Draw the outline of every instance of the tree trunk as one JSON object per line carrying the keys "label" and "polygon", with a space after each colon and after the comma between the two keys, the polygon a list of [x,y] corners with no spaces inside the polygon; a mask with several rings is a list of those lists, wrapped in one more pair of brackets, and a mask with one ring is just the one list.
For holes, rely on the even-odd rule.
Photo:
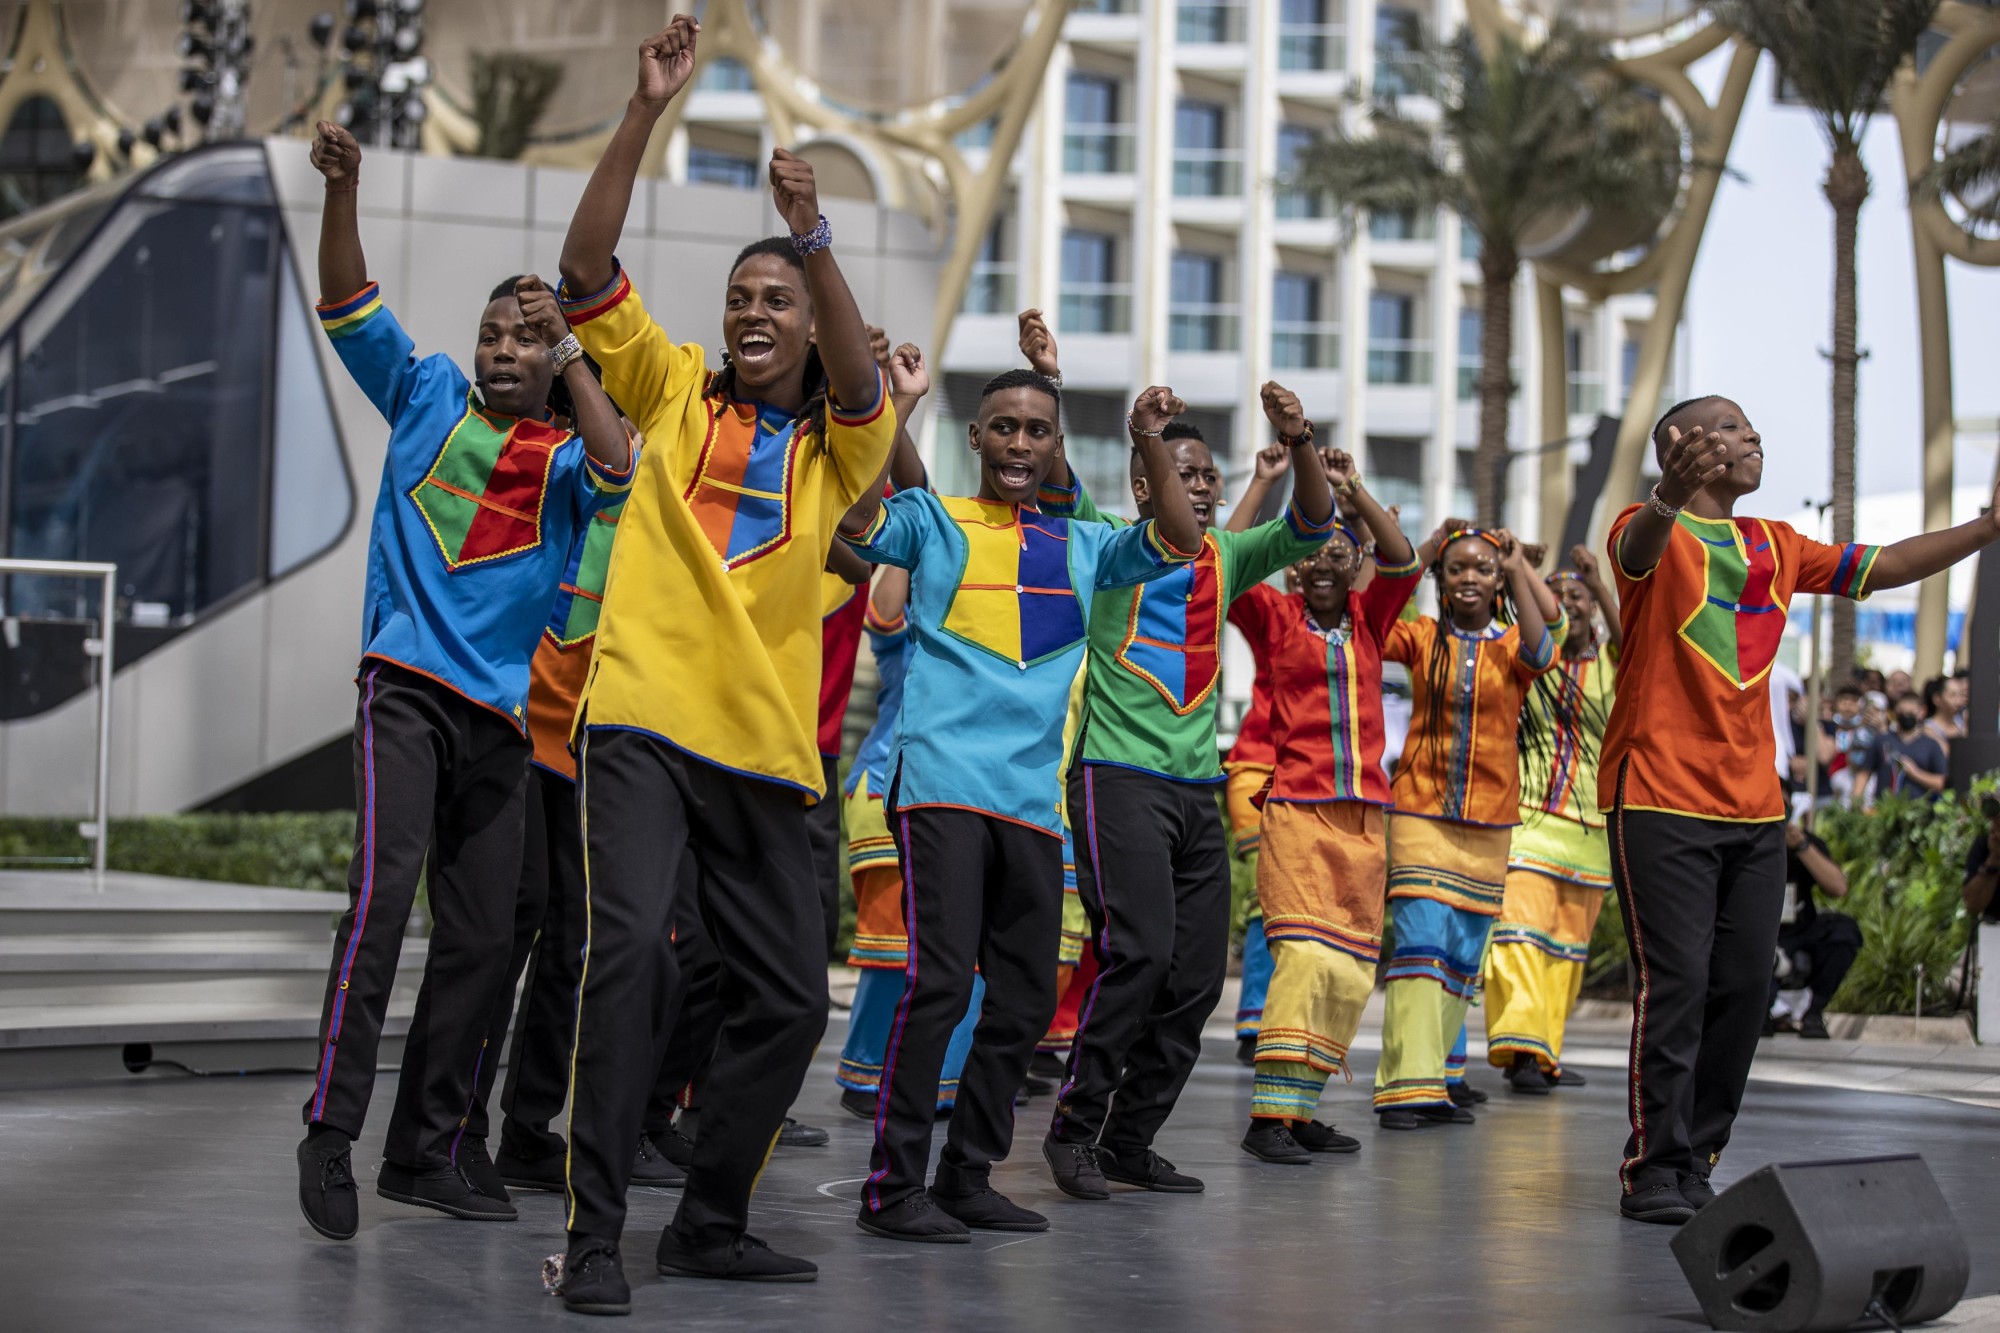
{"label": "tree trunk", "polygon": [[[1833,542],[1844,545],[1855,539],[1857,373],[1859,358],[1857,343],[1856,251],[1859,212],[1870,191],[1870,180],[1856,147],[1849,145],[1836,146],[1823,188],[1834,214],[1834,275],[1832,324],[1831,453]],[[1828,658],[1829,679],[1836,687],[1849,679],[1857,657],[1855,604],[1847,598],[1834,598],[1831,607],[1832,636]]]}
{"label": "tree trunk", "polygon": [[[1511,361],[1515,281],[1520,263],[1512,245],[1496,244],[1493,238],[1482,238],[1481,258],[1482,286],[1482,329],[1479,380],[1479,431],[1474,464],[1475,520],[1482,528],[1503,527],[1508,463],[1508,426],[1512,392]],[[1454,373],[1449,368],[1439,367],[1438,374]]]}

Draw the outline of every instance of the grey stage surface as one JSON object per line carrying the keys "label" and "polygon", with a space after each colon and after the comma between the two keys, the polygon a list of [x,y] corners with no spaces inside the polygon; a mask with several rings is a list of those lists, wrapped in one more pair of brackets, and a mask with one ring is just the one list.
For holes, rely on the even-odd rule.
{"label": "grey stage surface", "polygon": [[[832,1147],[776,1153],[754,1204],[753,1230],[778,1247],[815,1258],[823,1272],[817,1285],[761,1288],[656,1277],[651,1251],[678,1195],[635,1191],[625,1257],[636,1287],[633,1321],[689,1329],[1225,1330],[1238,1328],[1687,1330],[1705,1327],[1666,1247],[1671,1231],[1617,1218],[1613,1167],[1625,1133],[1622,1078],[1594,1068],[1591,1086],[1540,1099],[1509,1097],[1493,1070],[1474,1074],[1494,1097],[1478,1125],[1383,1134],[1366,1114],[1367,1066],[1352,1087],[1333,1086],[1325,1110],[1363,1137],[1362,1153],[1298,1168],[1262,1166],[1238,1150],[1250,1076],[1213,1040],[1160,1149],[1209,1183],[1205,1196],[1170,1198],[1120,1190],[1108,1204],[1069,1201],[1051,1186],[1037,1148],[1050,1103],[1041,1098],[1022,1111],[1015,1155],[995,1173],[998,1186],[1054,1218],[1051,1232],[1029,1238],[980,1235],[971,1246],[914,1247],[867,1237],[852,1224],[871,1131],[834,1106],[835,1023],[795,1111],[834,1132]],[[560,1197],[522,1194],[517,1224],[467,1224],[377,1199],[371,1185],[394,1083],[384,1074],[355,1164],[363,1182],[361,1235],[345,1245],[316,1238],[297,1213],[293,1153],[306,1077],[170,1078],[0,1093],[0,1328],[15,1330],[600,1329],[541,1293],[539,1261],[562,1246]],[[1927,1158],[1972,1245],[1972,1297],[2000,1290],[2000,1112],[1924,1098],[1755,1084],[1720,1181],[1766,1162],[1918,1151]]]}

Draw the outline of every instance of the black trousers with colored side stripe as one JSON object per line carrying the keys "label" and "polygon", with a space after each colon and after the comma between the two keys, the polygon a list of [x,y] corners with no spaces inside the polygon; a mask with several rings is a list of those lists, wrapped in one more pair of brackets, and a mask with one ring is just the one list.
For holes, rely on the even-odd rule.
{"label": "black trousers with colored side stripe", "polygon": [[1626,1193],[1709,1173],[1730,1139],[1768,1007],[1768,991],[1782,909],[1786,863],[1782,822],[1742,823],[1623,808],[1623,782],[1608,825],[1614,884],[1623,913],[1636,976],[1629,1096],[1631,1131],[1619,1177]]}
{"label": "black trousers with colored side stripe", "polygon": [[1050,1133],[1060,1142],[1101,1143],[1121,1156],[1147,1150],[1178,1099],[1199,1055],[1202,1027],[1220,999],[1227,968],[1231,876],[1215,788],[1116,766],[1081,764],[1072,769],[1068,783],[1080,897],[1090,924],[1100,971],[1083,1008],[1064,1086],[1058,1098]]}
{"label": "black trousers with colored side stripe", "polygon": [[372,1091],[379,1045],[408,917],[429,858],[428,899],[432,925],[428,957],[408,1037],[384,1152],[387,1161],[418,1171],[451,1166],[473,1100],[485,1048],[494,999],[506,982],[522,843],[530,743],[506,718],[417,673],[372,658],[363,663],[354,744],[357,808],[356,848],[349,872],[350,906],[338,922],[321,1023],[318,1069],[302,1118],[358,1137]]}
{"label": "black trousers with colored side stripe", "polygon": [[984,1184],[992,1163],[1006,1158],[1012,1142],[1014,1098],[1059,1002],[1055,987],[1062,898],[1061,840],[1048,833],[986,813],[931,806],[897,809],[892,785],[890,824],[902,860],[904,913],[910,951],[905,987],[886,1051],[870,1176],[862,1188],[863,1206],[879,1212],[924,1188],[941,1071],[952,1031],[967,1013],[976,967],[986,980],[985,995],[936,1177],[941,1188],[957,1193]]}
{"label": "black trousers with colored side stripe", "polygon": [[[721,1001],[722,961],[702,922],[695,891],[679,894],[676,912],[674,949],[681,980],[675,1013],[667,1027],[666,1048],[641,1122],[644,1133],[657,1137],[671,1126],[684,1090],[705,1081],[702,1077],[715,1056],[720,1030],[726,1016]],[[695,1087],[692,1105],[700,1106],[699,1087]]]}
{"label": "black trousers with colored side stripe", "polygon": [[806,817],[816,882],[825,923],[826,954],[830,961],[835,955],[841,914],[841,884],[844,878],[840,841],[842,816],[837,756],[821,755],[825,797],[808,810]]}
{"label": "black trousers with colored side stripe", "polygon": [[828,1000],[822,917],[812,871],[801,793],[782,784],[739,775],[692,757],[655,735],[585,724],[579,786],[586,850],[588,935],[571,1090],[568,1228],[572,1253],[585,1243],[619,1241],[635,1145],[666,1045],[656,1019],[676,997],[681,968],[670,936],[682,892],[681,858],[691,852],[701,917],[721,961],[718,996],[724,1017],[710,1070],[703,1123],[673,1228],[685,1244],[698,1249],[725,1244],[745,1230],[751,1192],[825,1028]]}

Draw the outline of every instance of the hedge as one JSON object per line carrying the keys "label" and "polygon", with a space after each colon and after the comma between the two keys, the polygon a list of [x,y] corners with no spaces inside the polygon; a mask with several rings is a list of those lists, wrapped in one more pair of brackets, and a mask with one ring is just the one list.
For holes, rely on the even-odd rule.
{"label": "hedge", "polygon": [[[354,815],[350,812],[262,814],[198,814],[112,819],[107,864],[114,870],[243,884],[344,893],[354,834]],[[20,867],[45,863],[54,858],[76,858],[85,865],[92,845],[77,833],[77,821],[53,818],[0,817],[0,866]]]}

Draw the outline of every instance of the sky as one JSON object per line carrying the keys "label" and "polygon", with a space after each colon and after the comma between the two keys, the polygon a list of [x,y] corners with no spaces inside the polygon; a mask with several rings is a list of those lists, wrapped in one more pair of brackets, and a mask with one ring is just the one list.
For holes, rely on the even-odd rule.
{"label": "sky", "polygon": [[[1833,216],[1819,188],[1827,158],[1825,143],[1809,112],[1772,103],[1770,60],[1762,61],[1728,160],[1735,174],[1720,189],[1694,271],[1687,318],[1690,393],[1716,392],[1737,399],[1765,439],[1764,509],[1787,514],[1809,499],[1824,500],[1829,492],[1830,373],[1821,351],[1830,345]],[[1863,495],[1914,488],[1922,428],[1914,263],[1895,121],[1885,113],[1875,118],[1863,147],[1874,188],[1859,220],[1858,261],[1859,345],[1868,355],[1859,368],[1858,491]],[[1947,260],[1957,420],[2000,417],[2000,271]],[[1989,485],[1994,460],[1991,446],[1960,444],[1957,483]],[[1726,63],[1726,48],[1693,68],[1695,82],[1713,101]]]}

